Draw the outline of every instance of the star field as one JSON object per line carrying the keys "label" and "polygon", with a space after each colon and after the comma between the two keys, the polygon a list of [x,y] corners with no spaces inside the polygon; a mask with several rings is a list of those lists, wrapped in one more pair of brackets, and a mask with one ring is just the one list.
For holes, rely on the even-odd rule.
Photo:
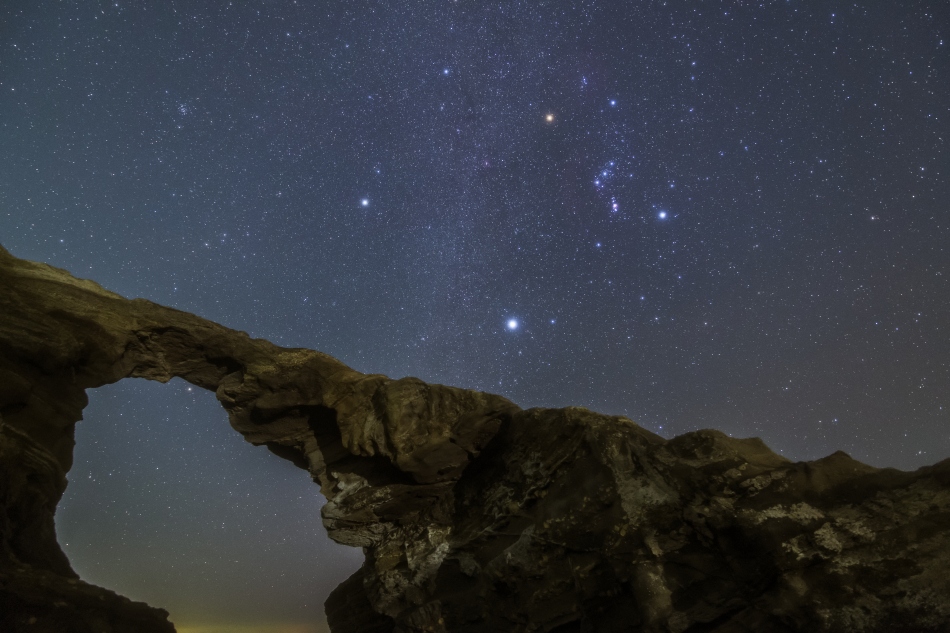
{"label": "star field", "polygon": [[[790,459],[813,459],[841,449],[873,465],[912,469],[950,457],[950,52],[950,8],[943,3],[663,2],[422,2],[412,3],[188,2],[141,6],[124,2],[7,3],[0,16],[0,242],[15,255],[58,265],[128,297],[144,296],[284,345],[318,349],[362,370],[500,393],[525,407],[578,405],[626,416],[665,437],[711,426],[736,436],[758,436]],[[96,391],[77,431],[76,463],[58,516],[61,539],[81,575],[167,609],[182,624],[316,622],[326,593],[359,565],[359,554],[328,543],[316,518],[320,498],[305,474],[233,434],[211,394],[129,381]]]}

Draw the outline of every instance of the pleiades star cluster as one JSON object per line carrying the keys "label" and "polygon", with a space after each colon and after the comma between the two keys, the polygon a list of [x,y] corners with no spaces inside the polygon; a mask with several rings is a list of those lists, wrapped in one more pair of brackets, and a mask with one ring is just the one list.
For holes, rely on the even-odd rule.
{"label": "pleiades star cluster", "polygon": [[[789,459],[813,459],[841,449],[873,465],[911,469],[950,457],[950,6],[946,2],[640,1],[198,2],[12,2],[0,6],[0,242],[16,256],[52,263],[129,297],[147,297],[284,345],[319,349],[358,369],[500,393],[525,406],[578,406],[624,415],[664,437],[711,426],[736,436],[759,436]],[[58,516],[58,534],[78,572],[92,581],[168,609],[183,631],[237,630],[319,631],[325,595],[360,564],[361,553],[329,543],[319,522],[320,495],[302,470],[240,440],[212,396],[177,381],[165,386],[130,381],[95,391],[77,433],[76,462]]]}

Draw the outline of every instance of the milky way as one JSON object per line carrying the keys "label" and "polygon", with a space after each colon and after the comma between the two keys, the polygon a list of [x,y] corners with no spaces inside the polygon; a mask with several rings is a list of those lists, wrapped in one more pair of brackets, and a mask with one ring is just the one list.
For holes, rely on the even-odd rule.
{"label": "milky way", "polygon": [[[664,436],[712,426],[736,436],[758,436],[790,459],[813,459],[840,449],[874,465],[912,469],[950,456],[950,223],[947,138],[950,133],[950,8],[945,3],[657,2],[458,2],[246,3],[7,2],[0,16],[0,242],[17,256],[53,263],[123,294],[150,298],[284,345],[318,348],[358,369],[501,393],[524,406],[581,406],[621,414]],[[76,464],[58,517],[60,535],[78,571],[91,580],[167,608],[178,623],[301,622],[319,619],[325,593],[357,567],[361,555],[327,543],[318,522],[319,497],[303,471],[241,441],[209,394],[131,381],[96,392],[77,432]]]}

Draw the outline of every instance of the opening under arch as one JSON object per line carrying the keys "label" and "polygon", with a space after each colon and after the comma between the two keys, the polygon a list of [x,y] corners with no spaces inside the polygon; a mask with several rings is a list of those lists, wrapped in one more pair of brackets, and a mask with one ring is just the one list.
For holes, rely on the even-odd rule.
{"label": "opening under arch", "polygon": [[69,485],[56,513],[58,540],[82,579],[167,610],[180,633],[256,632],[315,633],[326,631],[323,603],[329,593],[362,564],[362,551],[332,543],[321,524],[319,511],[324,501],[307,473],[263,448],[252,446],[233,430],[214,394],[176,378],[167,384],[131,378],[87,392],[90,402],[76,428],[74,463],[68,475]]}

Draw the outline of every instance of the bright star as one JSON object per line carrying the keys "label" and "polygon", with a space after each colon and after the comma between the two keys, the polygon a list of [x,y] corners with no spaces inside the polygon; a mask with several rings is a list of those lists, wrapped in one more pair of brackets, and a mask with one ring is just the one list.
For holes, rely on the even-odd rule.
{"label": "bright star", "polygon": [[519,328],[519,323],[516,319],[512,318],[507,321],[506,326],[509,331],[513,331]]}
{"label": "bright star", "polygon": [[658,214],[658,218],[662,220],[665,220],[668,216],[667,212],[665,211],[660,211]]}
{"label": "bright star", "polygon": [[362,198],[360,202],[361,206],[366,207],[368,207],[370,203],[369,199],[367,198]]}
{"label": "bright star", "polygon": [[549,113],[545,115],[545,121],[548,123],[553,123],[555,119],[554,115],[553,113]]}

